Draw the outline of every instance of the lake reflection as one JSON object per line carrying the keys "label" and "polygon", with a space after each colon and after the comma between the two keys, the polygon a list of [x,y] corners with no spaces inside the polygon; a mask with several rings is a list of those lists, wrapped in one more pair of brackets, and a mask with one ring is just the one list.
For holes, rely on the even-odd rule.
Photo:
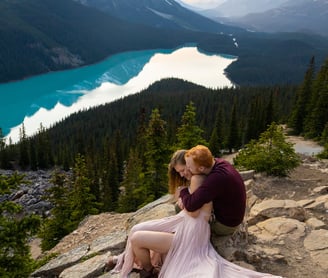
{"label": "lake reflection", "polygon": [[0,126],[7,135],[6,129],[10,131],[7,137],[16,142],[19,137],[19,129],[23,121],[27,135],[33,134],[38,130],[41,122],[44,127],[48,127],[75,112],[94,106],[110,102],[125,96],[139,92],[158,80],[172,77],[182,79],[210,88],[232,87],[233,83],[224,75],[224,69],[233,62],[236,58],[217,55],[201,52],[195,47],[183,47],[176,50],[153,50],[122,53],[111,57],[100,63],[82,68],[42,75],[21,81],[0,85],[1,104],[0,109]]}

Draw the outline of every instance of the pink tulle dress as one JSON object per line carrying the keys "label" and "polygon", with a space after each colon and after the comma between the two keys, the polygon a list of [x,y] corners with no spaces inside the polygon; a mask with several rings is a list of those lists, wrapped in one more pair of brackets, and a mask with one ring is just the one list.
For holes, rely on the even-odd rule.
{"label": "pink tulle dress", "polygon": [[[215,250],[210,241],[210,226],[207,220],[209,214],[202,209],[199,215],[196,219],[183,210],[176,215],[157,220],[149,221],[135,225],[131,230],[130,235],[136,231],[157,231],[175,233],[172,245],[167,254],[158,277],[163,278],[233,278],[282,277],[259,272],[253,271],[234,264],[221,257]],[[120,273],[121,277],[126,278],[131,271],[135,263],[135,260],[130,243],[128,239],[125,251],[119,255],[117,264],[112,273]]]}

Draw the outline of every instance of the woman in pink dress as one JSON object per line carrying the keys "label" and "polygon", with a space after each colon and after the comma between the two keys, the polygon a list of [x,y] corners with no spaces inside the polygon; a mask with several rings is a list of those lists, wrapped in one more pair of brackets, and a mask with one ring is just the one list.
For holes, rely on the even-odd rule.
{"label": "woman in pink dress", "polygon": [[[111,256],[106,268],[110,270],[112,268],[111,273],[120,273],[120,277],[127,277],[133,268],[138,269],[142,269],[141,263],[135,258],[131,244],[132,235],[136,232],[141,231],[151,231],[158,232],[175,233],[176,229],[175,226],[179,221],[177,215],[163,219],[153,220],[137,224],[131,230],[129,234],[126,247],[123,253],[122,253],[117,256]],[[185,170],[186,163],[184,157],[186,150],[178,150],[173,154],[168,167],[169,191],[174,197],[175,201],[179,195],[179,190],[176,188],[187,187],[190,183],[191,174]],[[151,251],[150,254],[152,265],[157,267],[161,265],[165,255]]]}
{"label": "woman in pink dress", "polygon": [[[183,210],[176,215],[157,220],[141,223],[132,228],[128,240],[125,252],[118,257],[117,264],[112,272],[120,272],[121,277],[127,278],[136,262],[143,271],[143,277],[157,277],[154,273],[154,267],[151,261],[151,250],[157,254],[166,254],[158,276],[162,278],[203,278],[215,278],[219,277],[226,278],[236,278],[281,277],[269,274],[258,272],[241,267],[230,262],[221,257],[215,250],[210,241],[210,228],[209,221],[212,209],[212,203],[207,203],[200,209],[192,213]],[[201,185],[206,176],[202,175],[195,175],[191,177],[186,176],[190,181],[189,190],[191,194]],[[170,165],[184,178],[186,170],[182,163],[176,166]]]}

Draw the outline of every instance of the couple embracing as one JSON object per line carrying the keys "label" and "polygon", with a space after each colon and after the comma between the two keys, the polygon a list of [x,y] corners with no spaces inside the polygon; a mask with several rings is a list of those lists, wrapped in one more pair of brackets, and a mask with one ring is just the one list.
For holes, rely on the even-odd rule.
{"label": "couple embracing", "polygon": [[240,175],[232,165],[223,159],[215,158],[207,147],[199,145],[189,150],[178,150],[172,156],[168,169],[170,193],[174,193],[178,200],[178,204],[181,210],[178,214],[166,218],[139,223],[132,228],[129,234],[125,251],[120,255],[110,257],[108,265],[112,273],[120,273],[120,277],[126,278],[135,267],[140,268],[140,277],[183,278],[211,278],[280,277],[243,268],[224,259],[216,252],[210,241],[211,232],[217,235],[225,235],[232,234],[243,221],[246,205],[246,195],[244,183]]}

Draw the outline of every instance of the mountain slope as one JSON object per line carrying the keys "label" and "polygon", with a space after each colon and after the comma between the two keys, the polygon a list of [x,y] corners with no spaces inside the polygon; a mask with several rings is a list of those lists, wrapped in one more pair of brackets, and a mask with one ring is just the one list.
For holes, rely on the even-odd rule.
{"label": "mountain slope", "polygon": [[[207,35],[189,31],[158,29],[149,26],[126,22],[90,7],[85,6],[71,0],[13,0],[13,1],[0,1],[0,82],[5,82],[51,71],[60,70],[81,66],[96,62],[112,54],[124,51],[155,48],[174,48],[187,42],[195,42],[207,38]],[[232,44],[231,39],[226,36],[220,36],[221,45]]]}
{"label": "mountain slope", "polygon": [[263,13],[250,14],[244,17],[232,20],[233,22],[238,23],[238,25],[258,31],[273,32],[292,32],[296,31],[301,32],[313,32],[321,35],[328,36],[328,1],[324,0],[304,0],[299,2],[289,2],[279,8],[270,10]]}
{"label": "mountain slope", "polygon": [[[231,79],[238,84],[266,84],[289,83],[296,83],[301,81],[306,70],[310,59],[314,55],[320,64],[328,54],[326,50],[327,40],[307,35],[297,34],[271,34],[247,32],[242,29],[234,29],[230,26],[221,24],[217,25],[213,25],[213,21],[209,21],[182,6],[174,0],[142,0],[138,1],[128,0],[75,0],[87,5],[89,5],[127,21],[153,26],[155,26],[159,29],[174,29],[179,28],[190,30],[190,29],[216,33],[219,31],[229,35],[231,40],[230,45],[229,43],[222,45],[220,36],[209,37],[209,39],[203,40],[196,39],[200,47],[205,50],[217,53],[225,53],[235,55],[239,57],[238,61],[229,66],[227,70]],[[261,4],[270,4],[269,7],[274,7],[279,4],[287,2],[289,0],[281,0],[274,2],[266,0],[264,1],[252,0],[253,6],[259,5],[263,10],[266,6]],[[227,1],[236,4],[250,5],[249,1],[243,0]]]}
{"label": "mountain slope", "polygon": [[230,33],[245,32],[245,30],[235,27],[224,25],[209,19],[209,18],[202,16],[184,7],[175,1],[173,0],[137,0],[139,1],[131,0],[74,0],[89,6],[91,6],[108,13],[116,17],[135,23],[139,23],[160,28],[181,29],[185,29],[195,31],[199,31],[215,33]]}
{"label": "mountain slope", "polygon": [[275,8],[279,7],[290,0],[274,0],[276,1],[268,0],[228,0],[217,6],[216,8],[200,11],[200,13],[211,18],[216,19],[223,17],[227,18],[234,17],[239,17],[244,16],[250,13],[254,13],[263,12]]}
{"label": "mountain slope", "polygon": [[238,56],[238,61],[232,64],[227,70],[230,79],[238,85],[259,84],[263,85],[274,84],[297,83],[301,81],[312,55],[320,65],[328,54],[328,40],[317,36],[297,34],[272,34],[248,32],[239,28],[231,27],[216,23],[184,8],[172,0],[142,0],[138,1],[124,0],[78,0],[84,4],[91,3],[92,7],[83,5],[76,0],[20,0],[0,1],[0,82],[7,82],[46,72],[73,68],[97,62],[113,54],[126,51],[162,48],[172,49],[187,43],[195,43],[203,51],[227,54]]}
{"label": "mountain slope", "polygon": [[219,22],[259,32],[299,32],[316,33],[321,35],[328,36],[328,29],[325,27],[328,26],[328,1],[324,0],[286,0],[274,1],[266,0],[262,1],[256,0],[249,1],[245,0],[229,0],[216,8],[199,12],[201,14]]}

